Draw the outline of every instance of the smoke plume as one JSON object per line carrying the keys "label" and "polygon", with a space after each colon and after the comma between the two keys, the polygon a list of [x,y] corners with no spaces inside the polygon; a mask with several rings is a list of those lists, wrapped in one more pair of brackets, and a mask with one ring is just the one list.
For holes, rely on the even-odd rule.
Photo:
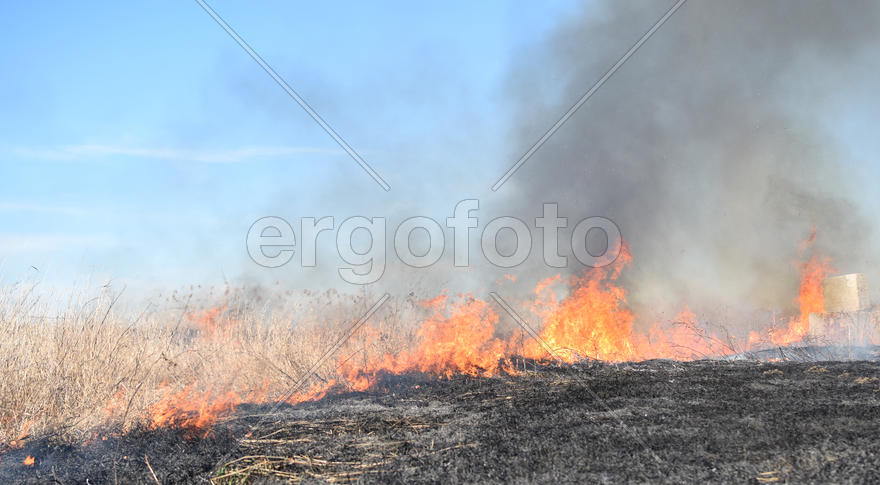
{"label": "smoke plume", "polygon": [[[868,253],[869,223],[859,206],[857,181],[850,180],[844,154],[820,117],[822,100],[830,93],[846,88],[847,73],[864,55],[876,55],[880,5],[876,2],[774,1],[723,2],[687,2],[500,190],[524,218],[533,218],[543,202],[559,202],[560,215],[569,217],[569,227],[584,217],[599,215],[615,220],[632,249],[634,262],[626,281],[636,307],[689,304],[698,308],[754,304],[756,308],[788,307],[797,290],[798,245],[815,225],[818,233],[815,249],[833,257],[838,270],[870,272],[862,263]],[[672,4],[657,2],[606,2],[586,6],[543,43],[523,55],[509,82],[516,104],[511,157],[514,161],[558,119]]]}

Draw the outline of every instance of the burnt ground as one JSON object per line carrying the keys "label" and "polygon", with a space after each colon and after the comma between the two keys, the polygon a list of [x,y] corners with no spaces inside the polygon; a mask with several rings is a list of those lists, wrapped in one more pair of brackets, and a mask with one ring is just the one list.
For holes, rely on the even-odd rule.
{"label": "burnt ground", "polygon": [[[335,394],[318,402],[287,406],[270,414],[270,406],[242,406],[207,437],[189,438],[180,430],[139,430],[81,446],[56,445],[50,437],[34,440],[21,449],[7,450],[0,458],[0,483],[155,483],[145,457],[160,483],[252,483],[272,483],[285,480],[361,482],[441,482],[758,483],[880,483],[880,363],[867,361],[781,363],[705,361],[689,362],[652,361],[635,364],[545,367],[514,377],[437,379],[418,375],[385,377],[376,392]],[[236,448],[236,439],[258,422],[260,426]],[[30,468],[21,463],[28,454],[37,458]]]}

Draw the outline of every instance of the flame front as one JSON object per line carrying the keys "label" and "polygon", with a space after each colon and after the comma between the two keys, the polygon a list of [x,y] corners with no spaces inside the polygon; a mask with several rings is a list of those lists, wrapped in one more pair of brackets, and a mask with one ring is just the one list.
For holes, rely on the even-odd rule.
{"label": "flame front", "polygon": [[[413,347],[393,354],[377,350],[385,337],[379,328],[366,324],[357,331],[361,344],[355,353],[348,352],[339,357],[335,367],[338,378],[325,380],[285,399],[292,404],[321,398],[333,389],[363,391],[372,388],[383,374],[424,373],[444,378],[460,375],[483,377],[516,372],[511,362],[518,357],[537,360],[558,359],[570,363],[586,359],[617,362],[662,358],[682,360],[732,354],[766,342],[784,345],[802,340],[809,332],[809,313],[823,312],[822,282],[831,269],[829,260],[815,254],[798,264],[801,274],[800,290],[797,300],[801,312],[782,331],[771,328],[752,333],[739,349],[732,341],[719,338],[700,327],[697,317],[686,305],[672,322],[656,322],[645,331],[637,330],[637,317],[627,303],[627,293],[617,280],[633,259],[625,244],[618,259],[605,267],[589,269],[565,281],[559,275],[539,281],[525,309],[537,318],[539,341],[526,336],[521,328],[505,336],[498,328],[499,315],[494,305],[470,295],[451,297],[444,294],[420,303],[429,315],[417,326]],[[149,419],[152,425],[184,428],[193,432],[210,429],[220,416],[231,412],[242,402],[258,403],[271,401],[266,389],[258,394],[196,392],[187,388],[178,392],[167,391],[162,399],[150,408]],[[234,323],[219,318],[226,307],[216,307],[190,320],[196,323],[205,339],[216,342]],[[812,248],[814,234],[800,248],[801,257]],[[566,295],[561,299],[553,292],[562,286]]]}
{"label": "flame front", "polygon": [[633,328],[635,317],[627,306],[626,291],[615,283],[622,269],[630,263],[632,258],[625,246],[618,259],[607,267],[586,270],[583,275],[572,279],[569,284],[569,295],[560,303],[556,303],[550,286],[558,277],[542,281],[536,288],[536,303],[532,309],[543,321],[543,329],[539,336],[543,342],[530,341],[524,352],[526,357],[538,359],[547,357],[546,343],[553,350],[553,355],[569,363],[586,358],[615,361],[630,360],[638,357]]}
{"label": "flame front", "polygon": [[158,402],[150,408],[150,424],[154,427],[172,427],[181,428],[192,433],[202,430],[210,429],[219,417],[234,410],[237,404],[243,401],[236,393],[230,391],[220,396],[213,396],[211,392],[199,393],[194,393],[191,388],[187,388],[182,391],[175,393],[168,393]]}
{"label": "flame front", "polygon": [[[382,354],[368,359],[366,365],[358,366],[347,360],[339,364],[340,371],[355,390],[365,390],[374,383],[376,374],[385,373],[421,372],[447,377],[457,374],[476,376],[490,376],[497,373],[500,361],[508,355],[509,344],[494,336],[498,316],[488,303],[472,296],[463,296],[453,303],[445,294],[423,303],[431,312],[430,317],[423,321],[417,333],[418,342],[415,349],[395,355]],[[368,325],[364,330],[369,341],[378,338],[379,332]]]}

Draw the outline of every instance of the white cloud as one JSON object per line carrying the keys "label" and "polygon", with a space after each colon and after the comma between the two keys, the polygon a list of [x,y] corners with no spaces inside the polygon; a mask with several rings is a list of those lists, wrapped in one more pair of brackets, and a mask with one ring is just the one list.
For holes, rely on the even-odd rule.
{"label": "white cloud", "polygon": [[81,235],[59,234],[0,234],[0,254],[5,255],[16,253],[35,253],[73,249],[89,248],[102,249],[114,246],[115,242],[112,236],[104,235]]}
{"label": "white cloud", "polygon": [[46,205],[26,203],[0,202],[0,212],[31,212],[55,214],[74,216],[79,216],[85,213],[83,209],[75,207]]}
{"label": "white cloud", "polygon": [[264,158],[273,158],[308,154],[329,155],[336,155],[346,153],[340,149],[330,149],[310,147],[283,147],[255,146],[221,150],[198,150],[174,148],[150,148],[114,145],[91,144],[73,145],[56,148],[16,148],[12,150],[15,155],[53,160],[69,161],[112,156],[123,157],[209,163],[235,163],[253,161]]}

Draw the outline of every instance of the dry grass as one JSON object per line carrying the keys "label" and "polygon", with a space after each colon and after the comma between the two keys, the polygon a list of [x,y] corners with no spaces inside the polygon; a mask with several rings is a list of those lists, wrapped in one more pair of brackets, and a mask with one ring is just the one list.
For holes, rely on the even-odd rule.
{"label": "dry grass", "polygon": [[[123,307],[118,300],[119,292],[104,288],[93,294],[81,292],[75,297],[37,296],[35,284],[19,284],[0,288],[0,450],[30,435],[54,434],[66,440],[92,440],[98,431],[129,429],[155,415],[153,407],[171,395],[198,405],[225,401],[272,402],[287,394],[366,311],[379,298],[373,294],[348,295],[331,291],[319,293],[226,288],[221,294],[173,294],[162,302],[141,308]],[[370,320],[369,325],[349,339],[310,376],[301,389],[334,381],[343,386],[346,380],[338,380],[337,365],[341,362],[366,365],[367,356],[396,355],[416,342],[416,328],[431,312],[411,292],[408,298],[388,300]],[[673,335],[680,336],[687,346],[672,342],[670,349],[690,358],[743,352],[736,340],[721,327],[714,333],[690,323],[673,322]],[[511,352],[522,356],[525,334],[512,324]],[[811,373],[827,371],[817,366],[806,371]],[[767,371],[764,375],[773,376],[779,371]],[[693,349],[709,349],[702,353]]]}
{"label": "dry grass", "polygon": [[[61,308],[52,307],[57,299],[36,297],[34,285],[14,285],[0,289],[0,444],[11,445],[29,435],[52,433],[64,439],[89,439],[96,429],[127,428],[145,420],[150,408],[164,396],[188,389],[195,394],[210,392],[214,397],[231,391],[244,398],[271,398],[285,393],[375,300],[368,295],[350,296],[329,292],[315,295],[307,292],[270,298],[242,290],[231,290],[208,300],[221,301],[220,305],[196,304],[192,295],[170,297],[162,309],[151,305],[141,310],[121,309],[115,294],[106,289],[93,297],[72,298]],[[414,321],[413,313],[421,310],[412,300],[390,301],[371,319],[372,326],[379,329],[382,337],[372,344],[384,347],[370,351],[395,351],[412,338],[412,330],[402,323]],[[355,335],[335,356],[356,359],[363,350],[364,340]],[[314,374],[312,383],[334,378],[336,359],[332,358]]]}

